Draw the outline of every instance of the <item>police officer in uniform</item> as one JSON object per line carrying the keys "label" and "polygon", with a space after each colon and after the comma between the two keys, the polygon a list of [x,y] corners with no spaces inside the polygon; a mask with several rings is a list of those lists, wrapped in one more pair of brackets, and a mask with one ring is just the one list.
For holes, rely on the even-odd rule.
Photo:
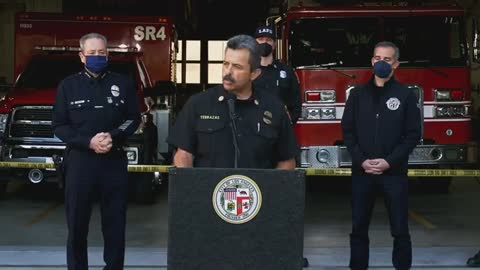
{"label": "police officer in uniform", "polygon": [[259,44],[259,51],[261,55],[261,74],[254,82],[254,86],[257,87],[266,89],[280,98],[287,107],[291,117],[292,123],[295,123],[301,115],[301,94],[298,80],[292,68],[273,58],[273,53],[276,47],[274,30],[270,27],[266,26],[261,26],[255,30],[255,37]]}
{"label": "police officer in uniform", "polygon": [[393,76],[394,71],[399,65],[399,49],[394,43],[384,41],[377,44],[371,61],[374,73],[369,82],[352,90],[346,105],[342,120],[343,137],[348,150],[352,157],[352,232],[350,236],[351,255],[350,260],[350,268],[356,270],[368,270],[369,258],[369,242],[368,233],[371,216],[376,197],[375,190],[378,185],[384,195],[390,222],[391,233],[394,239],[393,246],[392,261],[396,270],[405,270],[410,269],[412,262],[412,250],[408,224],[408,156],[419,142],[421,137],[421,124],[420,111],[417,105],[417,97],[413,91],[397,81]]}
{"label": "police officer in uniform", "polygon": [[127,189],[127,157],[122,147],[128,136],[134,133],[140,122],[139,106],[134,85],[127,77],[106,70],[107,64],[106,37],[96,33],[90,33],[80,39],[81,52],[79,54],[81,60],[85,65],[85,69],[77,74],[68,77],[59,84],[54,108],[53,125],[55,135],[67,144],[64,160],[66,199],[66,214],[68,229],[67,254],[68,270],[88,270],[87,245],[87,238],[95,187],[100,191],[100,204],[104,242],[104,258],[106,265],[104,269],[113,270],[123,269],[124,261]]}
{"label": "police officer in uniform", "polygon": [[174,158],[174,164],[178,167],[268,168],[295,169],[295,157],[299,150],[285,107],[279,99],[266,91],[252,86],[252,82],[259,74],[260,57],[257,50],[258,45],[253,37],[245,35],[239,35],[229,39],[226,47],[223,66],[223,84],[209,89],[190,98],[179,115],[167,141],[177,149]]}

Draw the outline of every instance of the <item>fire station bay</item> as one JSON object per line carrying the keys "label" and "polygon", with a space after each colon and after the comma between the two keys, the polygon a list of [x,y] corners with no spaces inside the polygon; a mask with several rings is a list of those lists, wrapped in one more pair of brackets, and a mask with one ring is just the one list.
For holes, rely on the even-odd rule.
{"label": "fire station bay", "polygon": [[424,269],[480,269],[480,1],[472,0],[241,0],[167,0],[161,1],[139,0],[0,0],[0,227],[0,270],[167,269],[171,270]]}

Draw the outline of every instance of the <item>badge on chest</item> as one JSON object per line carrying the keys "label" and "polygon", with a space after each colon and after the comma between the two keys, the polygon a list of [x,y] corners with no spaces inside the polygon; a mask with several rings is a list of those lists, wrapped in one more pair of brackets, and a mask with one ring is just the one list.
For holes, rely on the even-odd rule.
{"label": "badge on chest", "polygon": [[116,85],[112,85],[111,88],[111,92],[112,96],[117,97],[120,95],[120,88]]}
{"label": "badge on chest", "polygon": [[269,111],[264,111],[263,118],[263,122],[268,125],[271,125],[272,123],[273,117],[271,112]]}

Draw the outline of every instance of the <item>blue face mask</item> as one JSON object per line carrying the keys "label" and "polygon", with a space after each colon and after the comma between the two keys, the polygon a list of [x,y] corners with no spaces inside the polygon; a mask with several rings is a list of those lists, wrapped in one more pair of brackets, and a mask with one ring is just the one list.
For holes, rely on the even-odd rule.
{"label": "blue face mask", "polygon": [[108,65],[107,56],[103,55],[85,55],[86,59],[86,62],[85,67],[90,71],[94,73],[100,73],[104,71]]}
{"label": "blue face mask", "polygon": [[392,71],[392,67],[388,62],[384,61],[379,61],[375,63],[373,67],[374,73],[377,77],[382,78],[388,78]]}

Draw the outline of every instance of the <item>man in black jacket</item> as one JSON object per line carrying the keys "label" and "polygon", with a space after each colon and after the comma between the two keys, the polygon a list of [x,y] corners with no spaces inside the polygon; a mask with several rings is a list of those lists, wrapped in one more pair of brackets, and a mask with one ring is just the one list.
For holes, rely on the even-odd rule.
{"label": "man in black jacket", "polygon": [[374,70],[374,75],[369,82],[352,90],[347,102],[342,120],[342,127],[345,144],[352,157],[352,232],[350,236],[351,255],[350,262],[351,269],[368,269],[369,245],[368,230],[375,199],[375,189],[377,185],[383,190],[385,202],[389,215],[391,231],[394,241],[392,259],[395,269],[410,269],[412,257],[411,244],[408,225],[408,156],[420,140],[421,134],[421,122],[420,113],[415,93],[393,78],[394,71],[399,65],[399,48],[391,42],[380,42],[375,47],[371,62]]}

